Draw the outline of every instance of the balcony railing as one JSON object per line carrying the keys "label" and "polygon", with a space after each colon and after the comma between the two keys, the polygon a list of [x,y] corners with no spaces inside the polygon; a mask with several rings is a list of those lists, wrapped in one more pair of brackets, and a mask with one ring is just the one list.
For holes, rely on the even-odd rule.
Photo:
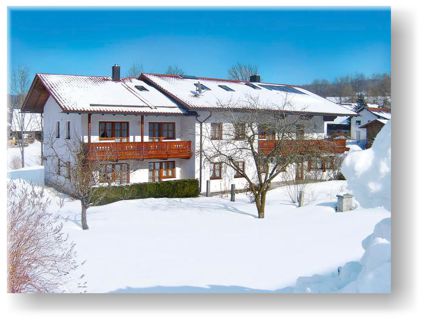
{"label": "balcony railing", "polygon": [[[315,140],[289,140],[282,142],[282,154],[301,154],[324,153],[329,153],[334,154],[343,153],[349,150],[346,146],[346,139],[325,139]],[[268,154],[274,150],[278,142],[274,140],[259,140],[259,150],[263,152],[264,154]]]}
{"label": "balcony railing", "polygon": [[188,159],[192,157],[191,141],[167,141],[165,142],[111,142],[89,143],[88,146],[88,154],[90,160],[129,160],[133,159],[137,160],[150,159],[162,159],[173,158]]}

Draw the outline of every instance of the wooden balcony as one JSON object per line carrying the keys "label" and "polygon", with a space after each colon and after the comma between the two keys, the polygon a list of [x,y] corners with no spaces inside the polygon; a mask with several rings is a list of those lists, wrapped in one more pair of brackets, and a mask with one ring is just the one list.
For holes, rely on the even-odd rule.
{"label": "wooden balcony", "polygon": [[[288,140],[283,143],[282,150],[283,154],[303,154],[320,153],[339,154],[349,150],[346,146],[346,139],[321,139],[319,140]],[[259,140],[259,150],[267,155],[274,150],[278,141],[270,140]]]}
{"label": "wooden balcony", "polygon": [[174,158],[187,159],[191,158],[192,154],[191,145],[191,141],[165,141],[160,142],[107,142],[91,143],[87,144],[89,157],[90,160],[107,160],[111,161],[124,160],[163,159]]}

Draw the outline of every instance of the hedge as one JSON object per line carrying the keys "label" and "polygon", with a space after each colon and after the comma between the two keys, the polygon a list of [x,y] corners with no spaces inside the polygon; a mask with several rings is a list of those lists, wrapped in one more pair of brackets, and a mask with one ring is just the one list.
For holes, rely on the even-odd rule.
{"label": "hedge", "polygon": [[174,198],[197,197],[199,194],[199,184],[197,179],[184,179],[180,180],[176,180],[151,183],[138,183],[129,185],[102,187],[94,187],[94,190],[92,202],[97,205],[103,205],[122,200],[149,198]]}

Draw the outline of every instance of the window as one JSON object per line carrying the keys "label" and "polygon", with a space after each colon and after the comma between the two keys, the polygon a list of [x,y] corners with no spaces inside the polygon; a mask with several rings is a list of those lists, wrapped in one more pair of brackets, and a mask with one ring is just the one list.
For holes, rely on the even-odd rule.
{"label": "window", "polygon": [[230,92],[234,92],[234,90],[226,85],[218,85],[219,87],[225,90]]}
{"label": "window", "polygon": [[222,123],[211,123],[211,139],[214,140],[221,140],[222,138]]}
{"label": "window", "polygon": [[266,125],[259,125],[258,131],[258,135],[260,140],[275,140],[275,130],[271,128]]}
{"label": "window", "polygon": [[135,88],[139,90],[140,91],[147,91],[149,90],[145,87],[141,85],[135,85]]}
{"label": "window", "polygon": [[305,132],[304,130],[304,126],[302,125],[296,125],[296,139],[304,139]]}
{"label": "window", "polygon": [[305,94],[299,90],[298,90],[293,87],[285,85],[259,85],[262,87],[266,89],[274,91],[278,91],[292,93],[301,94]]}
{"label": "window", "polygon": [[100,169],[100,182],[103,183],[108,183],[125,184],[129,183],[129,165],[126,163],[110,163],[106,164],[103,164]]}
{"label": "window", "polygon": [[[236,162],[235,163],[236,167],[242,172],[245,173],[245,162],[243,161],[238,161]],[[235,171],[234,179],[235,178],[239,178],[243,177],[243,175],[237,171]]]}
{"label": "window", "polygon": [[210,90],[210,88],[209,88],[203,84],[199,82],[198,83],[194,83],[195,86],[197,90],[203,91],[204,90]]}
{"label": "window", "polygon": [[56,126],[56,138],[60,138],[60,121],[57,121]]}
{"label": "window", "polygon": [[176,176],[175,165],[175,161],[164,161],[162,162],[149,162],[149,181],[151,182],[155,182],[160,181],[163,179],[175,178]]}
{"label": "window", "polygon": [[252,88],[257,90],[261,90],[261,88],[253,84],[248,82],[249,83],[246,83],[244,84]]}
{"label": "window", "polygon": [[210,179],[221,179],[222,177],[222,163],[220,162],[216,163],[211,163],[211,172]]}
{"label": "window", "polygon": [[99,139],[102,140],[109,140],[128,141],[129,139],[129,126],[128,122],[99,122]]}
{"label": "window", "polygon": [[175,132],[175,123],[171,122],[167,123],[154,122],[150,122],[149,125],[149,139],[152,141],[161,141],[165,139],[173,140],[176,137]]}
{"label": "window", "polygon": [[234,124],[234,139],[237,140],[241,140],[245,139],[246,135],[246,131],[245,127],[246,127],[245,123],[237,123],[239,124]]}
{"label": "window", "polygon": [[321,170],[324,172],[327,170],[334,170],[335,168],[335,157],[331,156],[330,157],[309,159],[308,162],[308,171],[313,170]]}
{"label": "window", "polygon": [[361,120],[356,120],[356,125],[360,126],[361,124]]}
{"label": "window", "polygon": [[70,125],[70,121],[67,121],[66,132],[66,139],[70,139],[70,133],[71,129]]}

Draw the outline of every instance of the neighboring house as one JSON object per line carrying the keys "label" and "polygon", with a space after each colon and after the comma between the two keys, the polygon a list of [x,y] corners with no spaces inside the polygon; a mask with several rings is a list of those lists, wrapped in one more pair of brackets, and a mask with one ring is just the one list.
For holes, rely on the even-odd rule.
{"label": "neighboring house", "polygon": [[351,117],[351,138],[357,141],[361,146],[366,147],[368,141],[366,128],[363,126],[375,120],[381,119],[382,120],[387,120],[391,119],[391,109],[386,108],[382,108],[370,107],[368,106],[358,111],[358,115]]}
{"label": "neighboring house", "polygon": [[[250,113],[243,101],[253,95],[269,114],[279,112],[274,106],[281,104],[284,98],[291,103],[284,111],[285,115],[298,114],[307,115],[313,126],[304,130],[307,137],[324,141],[324,117],[352,116],[356,114],[302,88],[286,85],[262,83],[258,76],[250,82],[170,75],[142,74],[137,78],[119,78],[119,66],[114,66],[112,77],[37,74],[22,107],[23,112],[43,113],[44,131],[45,180],[47,184],[54,184],[58,174],[66,177],[70,167],[62,166],[51,149],[53,143],[59,149],[68,143],[81,141],[87,145],[90,159],[104,161],[104,172],[112,175],[118,184],[190,178],[198,178],[201,184],[201,192],[205,192],[207,179],[211,181],[211,192],[227,191],[233,182],[238,189],[247,187],[244,179],[236,176],[233,170],[218,163],[209,163],[200,159],[200,122],[204,121],[202,130],[220,138],[230,125],[223,106],[231,103],[237,114]],[[248,160],[241,160],[241,164],[248,173],[255,170]],[[327,171],[323,165],[310,164],[308,170],[312,168]],[[259,146],[267,146],[267,142],[258,141]],[[345,143],[340,152],[345,152]],[[333,163],[328,163],[329,168],[333,168]]]}
{"label": "neighboring house", "polygon": [[22,134],[25,140],[30,142],[36,139],[40,141],[42,140],[42,123],[41,114],[31,113],[22,113],[20,109],[14,109],[10,118],[10,122],[9,139],[16,142],[17,140],[22,138]]}
{"label": "neighboring house", "polygon": [[371,147],[375,138],[384,125],[388,122],[388,119],[381,118],[377,118],[377,119],[371,121],[359,127],[362,129],[366,129],[366,140],[367,138],[366,148],[367,148]]}

